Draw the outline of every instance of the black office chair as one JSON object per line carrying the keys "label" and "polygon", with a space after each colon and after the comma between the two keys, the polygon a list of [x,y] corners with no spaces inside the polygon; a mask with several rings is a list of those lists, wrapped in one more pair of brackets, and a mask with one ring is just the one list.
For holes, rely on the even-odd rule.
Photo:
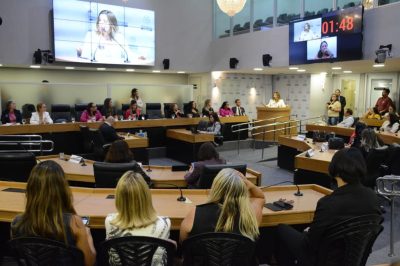
{"label": "black office chair", "polygon": [[26,119],[30,119],[32,115],[32,113],[36,111],[36,109],[34,105],[32,104],[24,104],[22,107],[22,118]]}
{"label": "black office chair", "polygon": [[247,164],[217,164],[215,165],[205,165],[202,169],[199,181],[199,185],[198,185],[200,189],[207,189],[211,188],[214,179],[221,170],[225,168],[232,168],[240,172],[244,175],[246,175]]}
{"label": "black office chair", "polygon": [[388,150],[389,152],[388,146],[384,146],[379,148],[370,150],[368,154],[366,159],[367,169],[367,174],[365,178],[362,182],[364,185],[373,189],[375,188],[376,183],[376,179],[381,176],[382,176],[382,165],[385,165],[388,155]]}
{"label": "black office chair", "polygon": [[51,107],[51,116],[54,122],[55,123],[70,122],[71,120],[71,109],[70,105],[64,104],[52,104]]}
{"label": "black office chair", "polygon": [[65,245],[65,243],[49,239],[38,237],[22,237],[20,238],[16,238],[9,241],[9,245],[16,256],[20,265],[34,266],[35,265],[62,266],[68,266],[72,265],[77,266],[84,266],[84,257],[82,251],[74,247]]}
{"label": "black office chair", "polygon": [[74,110],[75,114],[75,117],[76,121],[80,121],[80,118],[82,114],[87,108],[88,103],[82,103],[84,104],[80,103],[82,104],[75,104]]}
{"label": "black office chair", "polygon": [[103,161],[108,150],[111,145],[112,144],[106,144],[102,134],[99,130],[100,129],[95,129],[89,128],[89,137],[92,144],[92,150],[97,161]]}
{"label": "black office chair", "polygon": [[165,118],[168,118],[170,113],[171,113],[171,105],[175,103],[163,103],[163,107],[164,115]]}
{"label": "black office chair", "polygon": [[191,112],[190,103],[184,103],[183,106],[183,111],[185,115],[186,117],[187,115],[187,114]]}
{"label": "black office chair", "polygon": [[231,233],[214,232],[210,233],[206,233],[197,235],[189,238],[182,243],[183,255],[184,261],[183,265],[187,266],[192,265],[202,266],[215,265],[246,266],[257,265],[255,257],[255,242],[244,236]]}
{"label": "black office chair", "polygon": [[95,181],[96,188],[115,188],[118,182],[122,175],[126,172],[134,169],[136,162],[130,163],[113,163],[99,162],[95,162],[93,165]]}
{"label": "black office chair", "polygon": [[19,152],[17,153],[0,153],[0,170],[1,168],[0,180],[22,182],[27,182],[29,176],[31,171],[36,164],[36,159],[34,154],[30,152]]}
{"label": "black office chair", "polygon": [[366,215],[353,218],[348,220],[334,225],[326,231],[325,235],[320,239],[322,240],[319,244],[319,248],[317,254],[317,263],[314,265],[335,266],[343,266],[366,265],[366,263],[372,247],[376,239],[383,229],[382,223],[383,219],[380,215]]}
{"label": "black office chair", "polygon": [[386,162],[388,167],[388,172],[384,174],[386,175],[390,175],[388,174],[396,175],[400,175],[400,145],[396,143],[395,143],[390,146],[389,147],[388,153],[388,157]]}
{"label": "black office chair", "polygon": [[84,153],[92,153],[93,151],[93,147],[94,145],[92,140],[91,137],[90,131],[88,127],[86,126],[81,125],[79,126],[83,142],[83,147]]}
{"label": "black office chair", "polygon": [[143,266],[147,265],[151,266],[154,254],[158,249],[163,249],[166,253],[166,257],[163,256],[166,260],[163,265],[172,266],[174,265],[174,260],[176,249],[176,247],[174,243],[170,241],[158,238],[139,236],[128,236],[124,237],[119,237],[102,242],[101,255],[101,265],[115,265],[112,263],[117,257],[120,265]]}
{"label": "black office chair", "polygon": [[161,103],[146,103],[146,112],[148,119],[155,119],[162,118],[163,116],[161,112]]}

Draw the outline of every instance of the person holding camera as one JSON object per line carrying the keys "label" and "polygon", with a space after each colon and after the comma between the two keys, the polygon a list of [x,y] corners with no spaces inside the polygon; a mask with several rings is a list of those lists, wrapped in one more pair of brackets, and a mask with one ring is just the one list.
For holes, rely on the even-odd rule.
{"label": "person holding camera", "polygon": [[328,125],[337,125],[338,122],[341,109],[341,103],[338,101],[337,96],[334,92],[331,96],[331,98],[330,102],[327,102],[326,107],[327,105],[328,113]]}

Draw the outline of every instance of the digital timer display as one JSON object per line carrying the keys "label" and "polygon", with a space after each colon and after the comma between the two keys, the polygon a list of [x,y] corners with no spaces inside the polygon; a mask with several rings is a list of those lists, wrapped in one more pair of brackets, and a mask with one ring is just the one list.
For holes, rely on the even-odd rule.
{"label": "digital timer display", "polygon": [[362,59],[362,32],[363,10],[363,6],[358,6],[350,8],[331,12],[322,15],[318,15],[291,22],[289,25],[289,62],[291,65],[298,64],[311,63],[323,61],[329,61],[331,62],[338,61]]}

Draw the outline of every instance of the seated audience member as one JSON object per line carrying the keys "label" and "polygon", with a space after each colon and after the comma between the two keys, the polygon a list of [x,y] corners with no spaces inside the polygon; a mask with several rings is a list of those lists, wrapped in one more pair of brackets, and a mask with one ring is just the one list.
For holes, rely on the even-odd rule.
{"label": "seated audience member", "polygon": [[93,244],[93,240],[89,228],[84,225],[81,218],[77,215],[73,205],[73,199],[71,191],[66,180],[64,172],[59,164],[53,161],[44,161],[35,166],[32,171],[28,180],[26,188],[26,205],[24,213],[15,217],[11,224],[11,238],[26,237],[41,237],[63,242],[68,246],[73,246],[81,250],[84,256],[85,265],[94,265],[96,257],[96,252]]}
{"label": "seated audience member", "polygon": [[350,147],[360,148],[361,142],[361,134],[363,130],[367,128],[367,126],[365,123],[361,122],[357,122],[355,126],[355,129],[353,133],[350,137],[349,144],[352,146]]}
{"label": "seated audience member", "polygon": [[200,114],[197,108],[196,108],[197,106],[195,101],[190,101],[188,104],[188,109],[186,110],[185,111],[186,116],[188,117],[192,116],[190,117],[200,117]]}
{"label": "seated audience member", "polygon": [[364,215],[381,214],[377,196],[374,191],[362,185],[361,181],[366,175],[366,165],[361,153],[358,149],[352,148],[345,148],[337,152],[333,157],[329,167],[329,173],[331,177],[336,179],[338,187],[333,193],[322,198],[318,201],[313,220],[308,230],[304,232],[300,232],[290,226],[282,224],[278,226],[278,235],[279,265],[316,265],[316,254],[321,243],[328,228],[346,220]]}
{"label": "seated audience member", "polygon": [[241,116],[245,115],[245,109],[241,106],[241,102],[240,99],[236,99],[235,101],[235,105],[236,106],[232,107],[232,111],[235,116]]}
{"label": "seated audience member", "polygon": [[[158,216],[152,204],[152,199],[150,191],[141,175],[132,171],[127,171],[121,178],[117,184],[115,198],[116,213],[108,214],[105,220],[106,236],[107,240],[121,237],[132,236],[145,236],[164,239],[169,239],[171,223],[168,217]],[[166,265],[166,257],[163,249],[159,248],[154,253],[151,265]],[[123,265],[118,254],[111,249],[109,254],[110,256],[110,265]]]}
{"label": "seated audience member", "polygon": [[398,118],[399,116],[399,115],[396,110],[396,108],[392,105],[390,106],[389,107],[388,112],[384,114],[384,117],[388,117],[390,113],[394,113]]}
{"label": "seated audience member", "polygon": [[126,110],[124,116],[125,119],[131,120],[135,120],[139,119],[141,112],[141,111],[138,107],[136,100],[131,100],[129,109]]}
{"label": "seated audience member", "polygon": [[384,115],[388,110],[390,106],[393,106],[393,102],[391,98],[388,95],[390,94],[390,90],[388,88],[384,88],[382,91],[382,97],[378,98],[375,107],[377,107],[378,111],[381,115]]}
{"label": "seated audience member", "polygon": [[188,184],[188,188],[198,188],[198,182],[200,178],[202,170],[205,165],[226,164],[226,161],[224,159],[220,158],[218,153],[214,147],[210,142],[206,142],[201,145],[198,152],[198,162],[193,162],[189,171],[184,177]]}
{"label": "seated audience member", "polygon": [[22,123],[22,115],[20,111],[16,109],[16,103],[13,101],[11,100],[6,103],[6,108],[3,112],[1,116],[1,120],[2,124],[11,124]]}
{"label": "seated audience member", "polygon": [[172,119],[176,118],[180,118],[184,117],[184,115],[179,109],[177,104],[175,103],[174,103],[170,105],[169,110],[167,110],[167,114],[164,116],[167,118],[172,118]]}
{"label": "seated audience member", "polygon": [[221,133],[221,123],[219,117],[217,113],[211,113],[213,114],[209,115],[209,123],[206,132],[201,132],[204,133],[211,133],[215,135],[220,135]]}
{"label": "seated audience member", "polygon": [[210,114],[214,113],[214,111],[212,107],[211,101],[210,99],[206,99],[204,105],[204,107],[202,109],[202,115],[208,117],[209,117]]}
{"label": "seated audience member", "polygon": [[134,166],[132,170],[133,171],[140,174],[144,179],[149,186],[149,187],[153,187],[153,182],[152,182],[150,177],[146,174],[138,163],[134,160],[134,156],[130,150],[128,145],[125,141],[121,140],[115,140],[111,145],[106,155],[104,162],[111,163],[134,163]]}
{"label": "seated audience member", "polygon": [[395,133],[399,130],[399,118],[393,113],[389,113],[389,116],[385,119],[387,119],[382,125],[380,129],[380,131]]}
{"label": "seated audience member", "polygon": [[229,108],[229,103],[226,101],[224,101],[219,110],[219,114],[222,118],[223,117],[233,116],[233,113],[230,107]]}
{"label": "seated audience member", "polygon": [[131,94],[130,101],[135,100],[139,109],[143,109],[144,105],[144,104],[143,100],[139,97],[138,90],[137,88],[134,88],[131,90]]}
{"label": "seated audience member", "polygon": [[365,115],[364,116],[365,118],[372,119],[379,119],[379,120],[381,119],[381,115],[380,115],[378,110],[377,107],[372,107],[374,108],[369,108]]}
{"label": "seated audience member", "polygon": [[36,109],[37,107],[37,112],[33,112],[31,117],[30,120],[30,124],[53,124],[53,120],[51,118],[49,114],[46,110],[47,110],[46,104],[42,103],[38,103]]}
{"label": "seated audience member", "polygon": [[92,102],[88,104],[87,109],[83,112],[82,113],[80,119],[81,122],[89,122],[104,121],[104,119],[102,115],[97,109],[97,108],[96,104],[92,103]]}
{"label": "seated audience member", "polygon": [[111,143],[115,141],[116,140],[124,139],[124,138],[119,136],[113,126],[114,126],[115,122],[115,118],[111,116],[109,116],[105,121],[99,128],[100,131],[106,143]]}
{"label": "seated audience member", "polygon": [[369,128],[367,128],[362,131],[361,136],[361,141],[360,150],[366,159],[368,155],[370,150],[379,148],[384,145],[383,144],[383,143],[373,129]]}
{"label": "seated audience member", "polygon": [[328,125],[337,125],[337,124],[339,120],[339,116],[341,109],[341,103],[338,101],[337,96],[337,95],[333,93],[331,96],[331,101],[326,104],[328,111]]}
{"label": "seated audience member", "polygon": [[248,180],[239,172],[230,168],[225,168],[219,172],[215,178],[210,191],[207,204],[198,205],[190,211],[181,224],[180,233],[180,242],[184,241],[189,237],[208,232],[223,232],[239,234],[249,238],[254,241],[259,237],[259,228],[262,218],[262,211],[265,201],[264,192]]}
{"label": "seated audience member", "polygon": [[340,127],[344,127],[348,128],[353,126],[355,119],[354,121],[353,112],[350,108],[347,108],[344,114],[344,118],[342,122],[341,122],[336,125]]}
{"label": "seated audience member", "polygon": [[285,108],[286,106],[286,105],[281,97],[279,92],[277,91],[276,90],[273,94],[273,97],[266,106],[272,108]]}
{"label": "seated audience member", "polygon": [[103,107],[101,111],[102,115],[107,118],[110,116],[114,116],[112,117],[117,118],[117,114],[113,105],[112,99],[110,98],[106,98],[104,101]]}

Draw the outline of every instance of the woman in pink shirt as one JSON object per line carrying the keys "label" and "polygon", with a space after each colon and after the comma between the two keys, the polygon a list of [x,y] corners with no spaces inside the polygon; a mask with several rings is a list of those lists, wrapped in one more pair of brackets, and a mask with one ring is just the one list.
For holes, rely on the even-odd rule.
{"label": "woman in pink shirt", "polygon": [[234,115],[233,112],[229,106],[229,103],[226,101],[224,101],[220,109],[219,110],[219,115],[222,117],[232,116]]}
{"label": "woman in pink shirt", "polygon": [[124,113],[124,118],[130,120],[135,120],[139,119],[139,117],[141,112],[139,108],[138,109],[137,101],[135,100],[131,100],[130,104],[130,108],[126,110],[125,115]]}
{"label": "woman in pink shirt", "polygon": [[104,119],[101,113],[97,109],[97,108],[96,104],[92,103],[92,102],[88,104],[87,108],[82,114],[80,118],[80,121],[83,122],[90,122],[103,121]]}

